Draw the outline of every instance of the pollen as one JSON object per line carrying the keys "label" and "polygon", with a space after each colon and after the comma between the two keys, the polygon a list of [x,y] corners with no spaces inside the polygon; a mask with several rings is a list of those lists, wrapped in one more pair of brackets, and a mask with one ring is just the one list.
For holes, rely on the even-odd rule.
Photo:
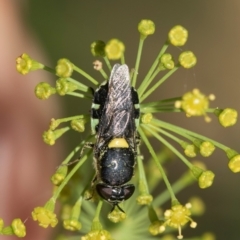
{"label": "pollen", "polygon": [[113,141],[112,139],[108,145],[109,148],[129,148],[129,146],[127,142],[124,138],[114,138]]}

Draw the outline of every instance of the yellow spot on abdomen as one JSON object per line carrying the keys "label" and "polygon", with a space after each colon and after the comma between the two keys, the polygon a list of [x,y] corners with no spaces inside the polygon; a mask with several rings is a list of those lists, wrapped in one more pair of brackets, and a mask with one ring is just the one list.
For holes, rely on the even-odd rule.
{"label": "yellow spot on abdomen", "polygon": [[129,148],[129,146],[127,142],[124,138],[116,138],[112,139],[108,145],[109,148]]}

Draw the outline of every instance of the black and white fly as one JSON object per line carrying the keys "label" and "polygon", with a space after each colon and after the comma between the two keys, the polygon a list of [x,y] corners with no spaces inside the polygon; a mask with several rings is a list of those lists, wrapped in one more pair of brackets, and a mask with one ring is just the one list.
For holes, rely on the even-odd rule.
{"label": "black and white fly", "polygon": [[94,95],[91,112],[91,120],[92,132],[96,134],[96,142],[94,145],[94,163],[96,171],[96,180],[97,178],[96,190],[101,197],[113,206],[112,211],[116,206],[122,211],[118,204],[123,201],[129,199],[133,194],[135,190],[135,186],[132,184],[125,184],[130,181],[134,173],[134,167],[136,162],[138,138],[137,128],[138,124],[140,111],[139,106],[139,101],[137,92],[131,85],[128,66],[117,64],[113,67],[109,81],[102,84],[96,91]]}

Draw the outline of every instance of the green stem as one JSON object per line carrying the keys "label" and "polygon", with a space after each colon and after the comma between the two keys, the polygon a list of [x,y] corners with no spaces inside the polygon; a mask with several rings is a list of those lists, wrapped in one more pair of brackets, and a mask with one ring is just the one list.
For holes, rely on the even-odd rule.
{"label": "green stem", "polygon": [[121,64],[125,64],[125,59],[124,52],[121,57]]}
{"label": "green stem", "polygon": [[133,78],[132,85],[134,88],[136,85],[136,83],[138,72],[140,62],[143,46],[143,45],[145,38],[141,38],[141,35],[140,37],[138,49],[136,61],[135,66]]}
{"label": "green stem", "polygon": [[[187,171],[187,172],[182,175],[176,182],[172,184],[172,188],[175,194],[179,193],[181,191],[187,187],[188,186],[197,181],[193,178],[191,173]],[[160,194],[156,197],[155,196],[153,204],[156,206],[162,206],[165,202],[169,200],[170,196],[169,192],[166,190]]]}
{"label": "green stem", "polygon": [[[142,157],[140,156],[138,157],[137,158],[137,163],[139,174],[139,188],[140,194],[149,194],[148,184],[147,182],[145,173],[143,164]],[[140,155],[139,148],[138,149],[138,155]]]}
{"label": "green stem", "polygon": [[176,104],[174,103],[178,100],[180,100],[183,98],[181,97],[174,97],[176,98],[172,98],[156,101],[155,102],[143,103],[141,104],[141,108],[148,107],[159,106],[163,106],[165,104]]}
{"label": "green stem", "polygon": [[56,74],[56,73],[55,69],[53,69],[45,65],[44,65],[43,69],[51,73]]}
{"label": "green stem", "polygon": [[73,64],[73,69],[77,72],[82,75],[89,80],[94,84],[96,85],[100,85],[99,84],[97,81],[84,71],[76,66],[76,65]]}
{"label": "green stem", "polygon": [[160,58],[164,53],[168,47],[169,45],[170,44],[166,43],[164,45],[157,56],[149,71],[143,80],[139,88],[138,87],[138,91],[142,93],[144,92],[146,88],[145,87],[145,83],[146,85],[148,81],[153,72],[159,63],[159,60]]}
{"label": "green stem", "polygon": [[161,174],[164,181],[169,192],[171,196],[172,201],[173,201],[177,200],[169,182],[165,173],[162,167],[157,158],[157,156],[151,145],[146,136],[140,126],[138,130],[141,137],[142,141],[143,140],[147,147],[155,162]]}
{"label": "green stem", "polygon": [[150,77],[146,83],[144,87],[144,89],[142,89],[142,93],[139,89],[138,92],[139,96],[143,96],[142,95],[149,85],[150,85],[157,75],[157,74],[162,70],[158,67]]}
{"label": "green stem", "polygon": [[81,166],[87,159],[89,156],[91,152],[89,151],[88,153],[84,155],[81,159],[69,173],[58,188],[57,187],[57,191],[54,193],[53,198],[56,199],[57,199],[60,193],[64,187],[68,182],[74,174]]}
{"label": "green stem", "polygon": [[149,126],[145,125],[143,125],[147,130],[148,131],[161,142],[167,147],[183,161],[190,169],[194,166],[178,151],[178,150],[167,141],[154,131],[152,129],[154,129],[158,131],[160,130],[156,127],[152,125],[151,124],[151,128]]}
{"label": "green stem", "polygon": [[109,79],[108,78],[108,75],[106,73],[103,69],[102,67],[100,70],[99,70],[105,80]]}
{"label": "green stem", "polygon": [[177,126],[160,120],[158,120],[154,118],[152,121],[153,124],[164,128],[177,133],[178,134],[184,136],[189,135],[202,140],[204,141],[208,141],[215,145],[217,147],[224,151],[225,151],[230,148],[229,147],[214,140],[199,134],[188,130]]}
{"label": "green stem", "polygon": [[105,56],[106,57],[103,57],[108,68],[111,73],[112,66],[111,68],[111,65],[109,59]]}
{"label": "green stem", "polygon": [[151,107],[141,108],[141,113],[151,113],[166,112],[184,112],[180,109],[178,109],[173,106],[165,107],[167,106],[164,106],[160,107]]}
{"label": "green stem", "polygon": [[87,87],[86,85],[79,82],[74,79],[70,78],[66,78],[66,80],[75,84],[76,86],[77,84],[78,90],[84,91],[82,92],[92,93],[92,92],[91,88]]}
{"label": "green stem", "polygon": [[92,96],[87,96],[87,95],[75,92],[68,92],[70,93],[66,93],[66,95],[69,95],[82,98],[88,99],[92,100]]}
{"label": "green stem", "polygon": [[140,102],[141,102],[145,99],[154,91],[169,77],[180,67],[176,66],[178,67],[175,67],[166,74],[159,80],[158,80],[156,84],[145,93],[144,92],[143,96],[140,96]]}

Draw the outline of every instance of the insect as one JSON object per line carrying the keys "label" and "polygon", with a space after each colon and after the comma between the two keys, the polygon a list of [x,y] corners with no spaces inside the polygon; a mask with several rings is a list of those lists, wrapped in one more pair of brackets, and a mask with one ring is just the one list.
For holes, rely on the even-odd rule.
{"label": "insect", "polygon": [[94,163],[96,171],[96,178],[97,182],[96,187],[96,191],[101,197],[112,205],[112,212],[116,206],[122,211],[118,204],[123,201],[129,199],[133,194],[135,190],[135,186],[132,184],[126,184],[133,177],[137,153],[137,145],[139,141],[137,130],[140,112],[138,95],[136,90],[131,86],[128,66],[117,64],[113,67],[109,81],[102,84],[96,91],[94,95],[91,111],[92,118],[91,119],[92,132],[96,134],[96,142],[93,149],[94,155]]}

